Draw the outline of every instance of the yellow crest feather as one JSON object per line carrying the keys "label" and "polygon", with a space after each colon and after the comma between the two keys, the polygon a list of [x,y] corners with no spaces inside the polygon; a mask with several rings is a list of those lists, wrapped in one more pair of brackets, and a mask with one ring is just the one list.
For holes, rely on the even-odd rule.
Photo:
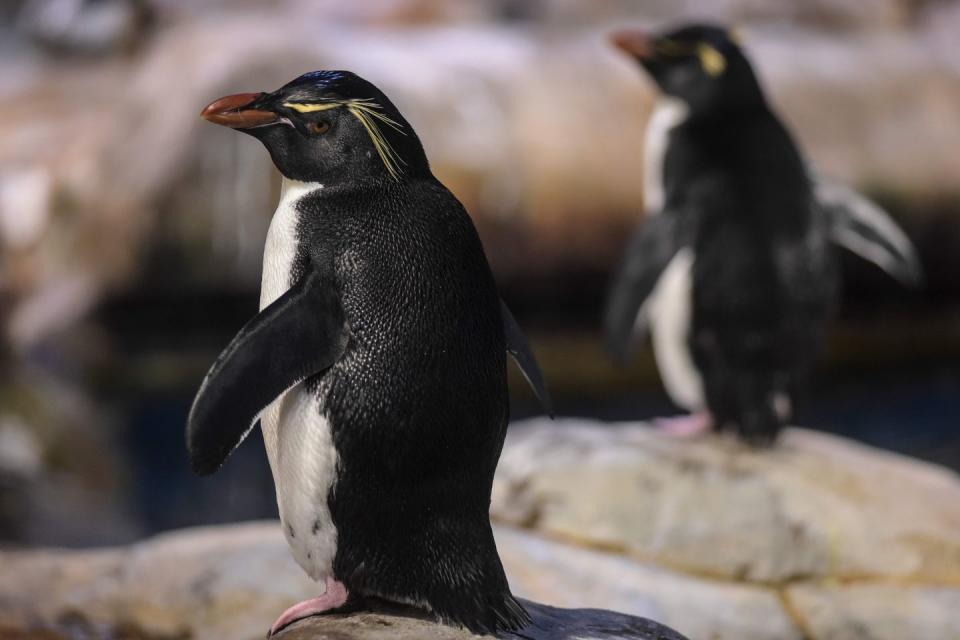
{"label": "yellow crest feather", "polygon": [[282,105],[301,113],[308,113],[332,109],[342,106],[342,103],[338,102],[314,103],[295,103],[287,102]]}
{"label": "yellow crest feather", "polygon": [[402,170],[400,164],[407,164],[392,147],[380,127],[380,122],[404,135],[403,126],[382,112],[382,107],[372,100],[364,99],[343,100],[318,103],[284,103],[284,106],[292,109],[300,113],[309,113],[344,107],[361,123],[370,138],[373,145],[392,178],[397,180]]}
{"label": "yellow crest feather", "polygon": [[718,76],[725,72],[726,66],[726,57],[710,44],[701,43],[697,48],[697,52],[701,65],[706,73],[712,76]]}

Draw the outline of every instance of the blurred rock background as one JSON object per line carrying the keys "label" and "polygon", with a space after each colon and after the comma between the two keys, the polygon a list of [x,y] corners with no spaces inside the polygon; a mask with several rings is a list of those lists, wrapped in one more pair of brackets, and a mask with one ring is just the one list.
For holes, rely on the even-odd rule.
{"label": "blurred rock background", "polygon": [[[941,0],[757,0],[631,2],[627,0],[370,0],[365,2],[216,0],[7,0],[0,8],[0,542],[83,545],[126,542],[161,529],[275,515],[272,488],[260,445],[250,441],[217,478],[201,481],[188,474],[181,431],[192,394],[216,353],[255,310],[263,240],[278,193],[279,178],[257,141],[202,123],[197,114],[208,101],[230,92],[271,90],[309,69],[348,67],[383,87],[419,131],[438,176],[463,200],[479,228],[504,296],[529,332],[562,412],[604,418],[638,418],[671,413],[646,349],[626,371],[610,366],[601,351],[597,325],[608,278],[642,209],[641,147],[653,89],[636,67],[606,46],[605,31],[616,24],[660,24],[694,16],[738,25],[772,99],[820,170],[866,192],[890,209],[920,249],[929,280],[923,292],[905,292],[869,265],[846,259],[846,299],[819,379],[799,422],[960,468],[960,91],[960,2]],[[513,413],[520,418],[537,410],[519,384]]]}

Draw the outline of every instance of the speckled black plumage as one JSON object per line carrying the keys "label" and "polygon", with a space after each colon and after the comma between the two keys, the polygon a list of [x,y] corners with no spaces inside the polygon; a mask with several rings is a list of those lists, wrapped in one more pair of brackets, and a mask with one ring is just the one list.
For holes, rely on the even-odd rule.
{"label": "speckled black plumage", "polygon": [[333,425],[334,443],[340,456],[340,466],[329,504],[340,535],[333,573],[353,592],[426,605],[443,619],[480,631],[517,627],[527,617],[511,596],[493,540],[488,513],[493,475],[502,445],[508,417],[505,344],[496,288],[473,224],[456,199],[431,176],[359,191],[326,192],[301,204],[306,213],[301,234],[315,264],[325,262],[335,275],[352,337],[342,358],[314,382]]}

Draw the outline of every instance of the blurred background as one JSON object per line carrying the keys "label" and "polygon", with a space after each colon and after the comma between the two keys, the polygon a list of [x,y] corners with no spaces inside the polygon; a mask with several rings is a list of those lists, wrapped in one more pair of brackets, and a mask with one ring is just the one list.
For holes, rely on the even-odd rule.
{"label": "blurred background", "polygon": [[[609,280],[642,209],[642,143],[654,89],[639,69],[608,46],[604,35],[611,26],[663,24],[689,18],[717,20],[743,28],[746,46],[772,100],[820,171],[860,189],[889,210],[917,245],[928,276],[923,291],[907,292],[872,266],[845,255],[845,299],[815,384],[796,422],[960,469],[960,54],[960,2],[944,0],[649,0],[369,0],[364,2],[203,0],[7,0],[0,5],[0,537],[5,545],[94,545],[124,542],[173,527],[275,516],[274,491],[257,431],[217,476],[200,480],[189,473],[183,443],[185,416],[201,378],[221,348],[256,310],[263,240],[279,191],[279,176],[256,140],[202,122],[197,114],[206,103],[227,93],[272,90],[309,69],[350,68],[383,88],[418,130],[436,173],[467,206],[480,232],[504,297],[529,335],[547,375],[560,414],[622,420],[676,414],[660,385],[649,348],[643,346],[628,368],[614,368],[601,350],[599,319]],[[536,405],[515,376],[513,416],[536,414]]]}

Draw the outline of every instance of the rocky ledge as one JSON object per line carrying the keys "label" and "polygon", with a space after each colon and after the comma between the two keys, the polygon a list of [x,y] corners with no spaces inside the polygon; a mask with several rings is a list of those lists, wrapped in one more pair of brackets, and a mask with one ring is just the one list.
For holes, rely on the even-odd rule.
{"label": "rocky ledge", "polygon": [[514,425],[508,436],[494,486],[493,519],[527,530],[522,540],[503,528],[499,541],[509,575],[520,593],[560,606],[602,606],[658,619],[693,638],[733,640],[901,640],[905,638],[960,638],[960,478],[946,469],[822,433],[790,428],[771,451],[754,451],[721,436],[684,441],[668,438],[641,424],[603,424],[581,420],[537,421]]}
{"label": "rocky ledge", "polygon": [[[564,420],[527,422],[511,428],[496,480],[492,510],[499,549],[515,594],[551,605],[527,604],[536,624],[522,632],[526,639],[605,638],[676,640],[682,637],[650,620],[659,621],[694,640],[902,640],[906,638],[960,638],[960,478],[943,469],[827,435],[791,428],[773,450],[753,451],[718,436],[683,442],[664,437],[643,425]],[[0,552],[0,638],[58,640],[81,638],[140,640],[260,639],[277,613],[296,601],[316,594],[317,587],[296,567],[275,521],[171,532],[126,548],[86,551],[41,550]],[[449,639],[472,637],[467,633],[397,611],[379,611],[304,620],[283,632],[283,640],[400,638]]]}
{"label": "rocky ledge", "polygon": [[[276,636],[276,640],[493,640],[495,636],[477,636],[465,630],[445,626],[400,610],[363,612],[350,615],[318,616],[295,623]],[[533,619],[532,624],[516,633],[508,633],[500,636],[500,640],[685,640],[681,635],[650,620],[599,609],[561,609],[523,600],[523,604]]]}
{"label": "rocky ledge", "polygon": [[[316,594],[317,587],[293,563],[276,521],[191,529],[163,535],[126,548],[86,551],[50,550],[2,552],[0,556],[0,635],[4,640],[222,640],[261,640],[273,619],[290,604]],[[277,636],[278,640],[455,640],[478,637],[465,630],[445,626],[401,608],[380,608],[368,611],[317,617],[296,622]],[[644,618],[597,609],[562,609],[524,600],[524,604],[534,621],[519,634],[506,634],[502,640],[565,640],[579,638],[645,640],[685,640],[680,634]],[[514,533],[518,541],[526,534]]]}

